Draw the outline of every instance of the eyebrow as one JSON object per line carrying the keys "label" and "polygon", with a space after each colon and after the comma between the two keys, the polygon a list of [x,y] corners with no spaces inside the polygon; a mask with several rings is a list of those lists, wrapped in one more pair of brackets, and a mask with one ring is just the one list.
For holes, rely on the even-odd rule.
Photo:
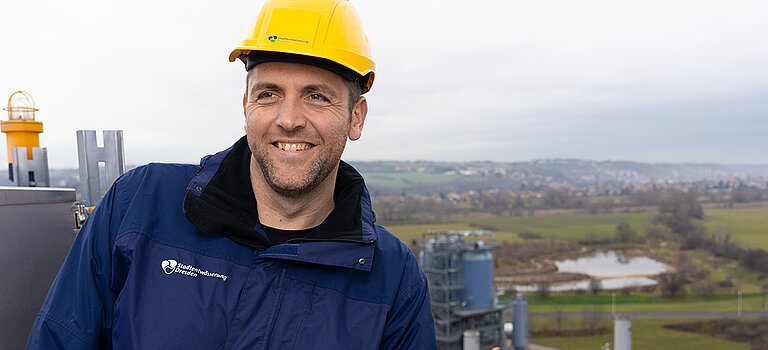
{"label": "eyebrow", "polygon": [[268,82],[260,82],[250,88],[250,91],[268,89],[280,89],[280,87],[276,84]]}

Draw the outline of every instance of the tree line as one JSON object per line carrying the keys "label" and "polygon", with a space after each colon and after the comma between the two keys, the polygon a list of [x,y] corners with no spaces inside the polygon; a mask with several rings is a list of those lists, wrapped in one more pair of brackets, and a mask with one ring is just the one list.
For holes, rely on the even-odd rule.
{"label": "tree line", "polygon": [[670,234],[666,234],[655,228],[648,229],[648,237],[661,236],[665,238],[675,240],[681,243],[681,250],[704,249],[719,257],[732,260],[738,260],[741,266],[755,271],[768,272],[768,251],[759,248],[751,249],[744,248],[736,241],[732,239],[732,234],[729,228],[723,227],[707,236],[706,229],[693,219],[703,220],[705,215],[695,192],[676,193],[662,204],[658,214],[654,217],[653,222],[667,228]]}

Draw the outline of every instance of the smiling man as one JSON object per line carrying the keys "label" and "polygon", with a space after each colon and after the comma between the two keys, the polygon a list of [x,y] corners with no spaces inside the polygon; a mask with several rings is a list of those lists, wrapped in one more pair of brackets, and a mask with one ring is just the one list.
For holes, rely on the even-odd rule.
{"label": "smiling man", "polygon": [[361,95],[371,89],[375,68],[357,13],[347,0],[277,0],[268,2],[229,59],[244,61],[247,72],[243,102],[246,135],[226,150],[204,157],[199,166],[178,164],[151,164],[129,171],[114,184],[85,223],[48,294],[29,337],[27,349],[436,349],[426,280],[409,248],[376,223],[365,181],[354,168],[340,160],[347,141],[360,139],[367,113],[367,100]]}
{"label": "smiling man", "polygon": [[[347,139],[356,140],[360,138],[367,110],[366,98],[359,96],[360,88],[350,87],[341,77],[322,68],[295,63],[275,62],[264,62],[249,69],[247,89],[244,98],[247,140],[252,154],[250,175],[262,224],[279,228],[290,229],[312,227],[321,223],[334,207],[333,192],[340,158]],[[354,97],[348,90],[354,90],[358,97]]]}

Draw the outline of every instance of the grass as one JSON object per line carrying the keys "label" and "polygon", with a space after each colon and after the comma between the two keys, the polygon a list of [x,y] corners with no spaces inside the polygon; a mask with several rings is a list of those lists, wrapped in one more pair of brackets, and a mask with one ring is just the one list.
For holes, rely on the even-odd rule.
{"label": "grass", "polygon": [[[616,298],[617,312],[644,311],[650,312],[693,311],[737,311],[737,297],[735,293],[729,294],[720,294],[709,296],[690,295],[683,297],[674,298],[661,296],[657,294],[640,293],[628,295],[617,293]],[[580,312],[595,305],[602,307],[606,312],[611,310],[611,295],[607,293],[597,295],[585,294],[551,294],[545,298],[535,295],[529,295],[529,312],[553,312],[559,308],[567,312]],[[742,295],[742,311],[760,311],[767,310],[762,307],[762,297],[759,293]],[[511,302],[512,295],[503,295],[499,297],[500,302]]]}
{"label": "grass", "polygon": [[709,233],[717,232],[722,227],[727,227],[732,231],[733,238],[747,247],[754,248],[760,248],[768,250],[768,207],[762,208],[717,209],[705,210],[706,219],[702,223]]}
{"label": "grass", "polygon": [[512,232],[530,232],[539,234],[546,238],[552,238],[569,241],[580,241],[590,236],[603,237],[614,237],[616,226],[620,223],[627,223],[639,233],[644,233],[652,218],[653,214],[647,213],[625,213],[620,214],[582,214],[543,216],[497,217],[462,219],[458,221],[466,224],[473,223],[494,227],[501,231]]}
{"label": "grass", "polygon": [[[749,344],[723,340],[708,336],[694,333],[665,329],[662,325],[669,324],[684,323],[693,321],[693,319],[663,319],[644,318],[632,320],[632,349],[637,350],[649,350],[664,349],[687,350],[709,349],[728,350],[750,350]],[[528,342],[571,350],[592,350],[599,349],[605,343],[613,343],[613,332],[599,335],[576,337],[539,337],[531,338]],[[531,327],[539,327],[548,326],[554,329],[553,318],[531,318]],[[605,320],[603,325],[611,327],[610,320]],[[572,322],[579,320],[568,320]]]}
{"label": "grass", "polygon": [[454,223],[438,224],[394,225],[384,226],[406,243],[410,243],[412,239],[420,239],[422,233],[431,230],[478,230],[478,228],[469,225],[473,223],[495,228],[493,231],[498,241],[517,242],[521,240],[516,233],[529,232],[537,233],[547,239],[552,238],[570,241],[576,241],[584,239],[589,235],[595,235],[599,237],[610,237],[614,235],[615,228],[619,223],[628,222],[634,229],[640,233],[644,232],[650,220],[649,214],[619,214],[587,215],[578,215],[541,216],[527,217],[500,217],[461,219]]}
{"label": "grass", "polygon": [[[469,230],[478,230],[478,227],[472,227],[467,223],[453,223],[449,224],[428,224],[406,225],[386,225],[385,227],[404,242],[410,245],[413,239],[420,241],[423,233],[430,230],[439,231],[447,231],[456,230],[460,231]],[[493,233],[498,241],[517,242],[524,240],[519,238],[516,233],[505,231],[498,231],[494,230]]]}
{"label": "grass", "polygon": [[[750,270],[743,267],[736,261],[719,258],[705,251],[697,250],[684,252],[692,264],[709,271],[709,278],[712,282],[731,281],[734,285],[734,289],[741,290],[745,293],[758,293],[762,291],[762,286],[768,284],[768,276],[764,273]],[[658,251],[657,254],[663,254]]]}
{"label": "grass", "polygon": [[[403,239],[420,238],[420,234],[430,229],[441,230],[445,227],[452,229],[476,229],[468,225],[474,223],[497,228],[494,232],[499,240],[516,240],[515,233],[530,232],[540,234],[544,238],[552,238],[568,241],[576,241],[583,240],[591,235],[598,237],[612,237],[615,233],[616,226],[620,223],[627,223],[639,234],[643,235],[650,224],[655,213],[617,213],[613,214],[585,214],[538,216],[470,218],[457,220],[454,224],[422,225],[403,225],[387,226],[394,233],[403,232]],[[705,212],[706,218],[701,222],[709,233],[716,232],[722,227],[730,228],[733,239],[750,248],[760,248],[768,250],[768,208],[741,208],[737,209],[710,209]]]}
{"label": "grass", "polygon": [[[699,319],[668,319],[638,318],[633,320],[632,331],[632,341],[633,349],[674,349],[678,350],[697,349],[750,349],[748,344],[727,341],[700,334],[665,329],[662,325],[691,322]],[[667,298],[652,294],[637,294],[627,295],[617,294],[617,312],[636,311],[736,311],[736,295],[688,296],[684,298]],[[562,294],[553,294],[545,298],[531,296],[529,300],[529,312],[551,312],[560,307],[565,311],[577,311],[594,310],[594,304],[600,309],[607,312],[611,311],[611,298],[609,294],[594,295]],[[613,333],[609,332],[601,335],[573,337],[531,337],[530,342],[569,350],[598,349],[605,343],[613,343]],[[556,329],[556,318],[531,317],[530,329]],[[743,300],[743,310],[761,310],[761,297],[757,295],[746,295]],[[566,328],[583,328],[581,318],[568,318]],[[611,319],[603,319],[599,325],[612,328]],[[501,295],[500,300],[506,301],[512,297]]]}

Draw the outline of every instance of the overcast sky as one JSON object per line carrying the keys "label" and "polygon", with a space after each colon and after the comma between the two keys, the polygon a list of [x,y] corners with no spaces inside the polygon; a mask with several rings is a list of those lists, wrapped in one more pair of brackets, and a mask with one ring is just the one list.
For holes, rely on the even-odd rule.
{"label": "overcast sky", "polygon": [[[742,163],[768,163],[768,2],[762,0],[630,1],[495,1],[359,0],[354,2],[365,24],[377,65],[375,85],[367,96],[370,109],[362,139],[348,144],[344,157],[348,160],[477,160],[516,161],[547,158],[572,158],[653,162]],[[79,129],[123,129],[127,163],[196,162],[204,155],[227,147],[243,135],[242,96],[245,74],[242,63],[229,63],[226,58],[262,5],[262,1],[42,1],[4,1],[0,7],[0,100],[3,104],[12,91],[25,90],[34,95],[46,132],[40,137],[52,168],[77,167],[75,131]]]}

